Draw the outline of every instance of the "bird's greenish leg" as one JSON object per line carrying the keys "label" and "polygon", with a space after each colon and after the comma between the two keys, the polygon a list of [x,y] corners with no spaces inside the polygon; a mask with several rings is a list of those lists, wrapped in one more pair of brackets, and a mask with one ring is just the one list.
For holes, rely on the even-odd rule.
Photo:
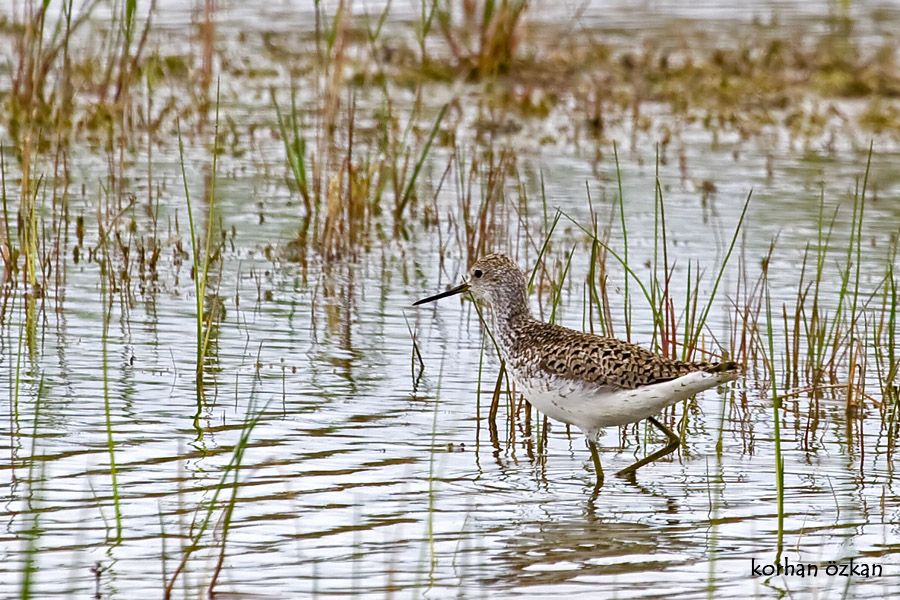
{"label": "bird's greenish leg", "polygon": [[678,436],[654,417],[649,417],[648,420],[665,434],[668,439],[668,444],[662,449],[652,454],[617,472],[617,475],[621,476],[633,474],[639,468],[647,464],[655,461],[675,451],[679,446],[681,441]]}
{"label": "bird's greenish leg", "polygon": [[595,442],[588,440],[588,446],[590,450],[592,459],[595,469],[596,477],[595,490],[597,490],[603,485],[604,475],[598,451]]}

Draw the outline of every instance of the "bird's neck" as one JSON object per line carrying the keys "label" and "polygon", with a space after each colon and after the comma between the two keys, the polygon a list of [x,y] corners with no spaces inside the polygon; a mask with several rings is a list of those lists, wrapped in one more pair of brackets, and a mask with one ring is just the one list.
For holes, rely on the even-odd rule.
{"label": "bird's neck", "polygon": [[496,341],[505,359],[515,343],[523,325],[532,320],[531,314],[524,291],[519,299],[518,296],[515,302],[507,302],[495,304],[492,307],[493,333]]}

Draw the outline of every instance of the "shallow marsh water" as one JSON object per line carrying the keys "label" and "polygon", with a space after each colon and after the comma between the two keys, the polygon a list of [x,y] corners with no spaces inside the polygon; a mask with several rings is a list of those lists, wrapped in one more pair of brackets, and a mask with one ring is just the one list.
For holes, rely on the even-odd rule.
{"label": "shallow marsh water", "polygon": [[[261,135],[247,156],[220,158],[216,210],[228,238],[217,280],[225,311],[206,378],[206,401],[198,408],[195,380],[194,294],[189,260],[167,248],[158,284],[114,296],[108,341],[108,389],[121,510],[122,540],[116,538],[102,375],[102,305],[97,262],[66,262],[64,296],[47,300],[30,352],[20,292],[14,292],[2,328],[2,371],[10,407],[2,443],[3,529],[0,533],[0,596],[16,595],[28,560],[36,562],[33,596],[90,595],[98,578],[102,597],[157,596],[213,494],[248,414],[263,409],[243,461],[218,592],[257,597],[543,597],[798,597],[889,597],[900,594],[900,503],[880,413],[877,374],[867,372],[869,398],[849,412],[842,390],[826,393],[814,405],[805,394],[786,397],[780,424],[785,471],[783,537],[778,535],[771,393],[755,371],[728,389],[710,390],[673,414],[675,425],[686,415],[686,445],[673,457],[641,469],[634,484],[611,476],[595,501],[590,457],[578,434],[552,423],[545,449],[518,424],[510,432],[501,406],[498,445],[492,444],[485,418],[499,365],[483,347],[479,321],[471,305],[453,299],[414,311],[409,303],[454,281],[466,270],[458,230],[412,227],[404,239],[373,235],[368,251],[343,261],[287,261],[283,251],[296,236],[301,203],[284,182],[281,141]],[[749,190],[754,194],[736,253],[710,315],[706,347],[729,339],[740,265],[756,276],[774,238],[778,242],[768,269],[773,307],[794,301],[803,252],[816,238],[820,196],[828,216],[839,206],[835,243],[848,239],[853,190],[866,172],[866,151],[849,147],[838,153],[796,148],[784,139],[765,144],[709,136],[687,124],[683,129],[685,170],[672,155],[661,167],[675,300],[685,298],[689,260],[704,271],[700,302],[708,295]],[[505,202],[497,243],[531,269],[547,226],[539,200],[542,174],[551,216],[557,206],[582,226],[590,226],[592,209],[610,229],[610,247],[624,247],[615,205],[616,173],[611,144],[602,144],[599,164],[585,151],[531,148],[516,161],[529,203]],[[631,135],[623,123],[619,148],[631,266],[644,277],[654,256],[655,130]],[[875,147],[865,208],[860,290],[878,289],[900,222],[899,154]],[[581,329],[590,244],[576,227],[563,217],[544,263],[557,278],[575,246],[557,320]],[[163,187],[159,222],[169,236],[184,238],[186,220],[177,147],[154,151],[154,184]],[[223,532],[219,521],[202,540],[175,589],[188,598],[205,594]],[[71,214],[96,213],[97,171],[106,167],[103,153],[85,154],[75,165]],[[605,432],[601,456],[609,473],[643,454],[644,426]],[[754,576],[752,564],[785,559],[822,566],[817,577]],[[200,134],[188,146],[188,179],[200,199],[211,158]],[[652,333],[651,314],[632,285],[632,339],[648,344]],[[883,568],[880,578],[828,576],[824,567],[852,559]],[[608,284],[617,334],[623,335],[624,276],[611,267]],[[242,103],[223,106],[223,115],[270,111],[262,83]],[[835,309],[841,265],[838,252],[826,266],[824,304]],[[126,175],[137,198],[147,195],[146,167],[139,158]],[[441,214],[458,212],[459,190],[447,184],[435,196]],[[434,191],[448,156],[439,150],[424,171]],[[409,329],[414,331],[425,369],[419,377]],[[97,242],[97,230],[88,226],[85,247]],[[549,317],[545,295],[533,309]],[[147,221],[136,209],[139,230],[146,235]],[[195,199],[195,216],[205,215],[206,206]],[[620,26],[635,27],[630,12]]]}

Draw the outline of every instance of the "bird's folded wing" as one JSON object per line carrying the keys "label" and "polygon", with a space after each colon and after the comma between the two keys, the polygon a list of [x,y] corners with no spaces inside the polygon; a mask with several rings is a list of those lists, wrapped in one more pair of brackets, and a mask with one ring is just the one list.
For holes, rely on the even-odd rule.
{"label": "bird's folded wing", "polygon": [[597,336],[560,327],[545,330],[548,339],[532,350],[538,354],[540,367],[547,372],[559,376],[624,389],[630,389],[671,380],[691,372],[703,369],[700,365],[672,360],[653,353],[639,346],[615,339]]}

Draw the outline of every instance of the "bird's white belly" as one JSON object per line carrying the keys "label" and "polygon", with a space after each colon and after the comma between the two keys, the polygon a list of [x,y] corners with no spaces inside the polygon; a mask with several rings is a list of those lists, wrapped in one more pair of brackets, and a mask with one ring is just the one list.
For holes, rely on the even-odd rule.
{"label": "bird's white belly", "polygon": [[623,401],[620,391],[610,387],[598,386],[561,378],[554,377],[546,379],[517,381],[517,385],[527,400],[538,410],[549,417],[575,426],[584,431],[594,431],[604,427],[631,422],[645,417],[631,414],[629,403]]}
{"label": "bird's white belly", "polygon": [[535,378],[522,377],[513,372],[513,379],[527,400],[538,410],[549,417],[577,427],[590,437],[596,436],[600,429],[636,422],[659,413],[665,407],[732,378],[731,374],[711,374],[703,372],[694,372],[676,379],[628,390],[554,376]]}

